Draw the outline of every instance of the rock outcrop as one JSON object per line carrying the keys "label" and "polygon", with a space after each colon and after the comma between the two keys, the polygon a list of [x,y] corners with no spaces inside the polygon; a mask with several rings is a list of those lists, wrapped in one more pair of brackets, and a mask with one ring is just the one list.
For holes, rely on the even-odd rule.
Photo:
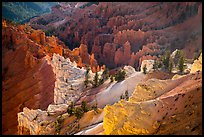
{"label": "rock outcrop", "polygon": [[103,118],[103,110],[99,108],[97,112],[96,112],[92,110],[85,113],[84,114],[80,119],[78,119],[74,116],[70,116],[68,115],[70,114],[66,113],[67,108],[67,104],[61,104],[59,105],[49,105],[47,110],[43,111],[39,109],[35,110],[27,108],[27,107],[23,109],[23,112],[18,113],[18,134],[23,135],[27,134],[30,135],[57,135],[55,134],[67,135],[74,134],[78,132],[87,128],[89,128],[94,125],[102,122]]}
{"label": "rock outcrop", "polygon": [[69,58],[66,59],[60,55],[54,54],[52,58],[52,62],[53,70],[56,76],[55,86],[54,91],[54,103],[57,104],[70,104],[71,101],[75,102],[80,96],[84,88],[84,84],[85,74],[86,70],[82,68],[83,69],[78,68],[76,63],[74,62],[72,63]]}
{"label": "rock outcrop", "polygon": [[135,134],[142,134],[146,135],[155,134],[191,134],[195,135],[198,134],[202,134],[202,83],[202,72],[195,72],[187,75],[181,78],[174,80],[165,80],[151,79],[143,83],[138,84],[135,90],[129,100],[127,101],[122,100],[112,106],[107,105],[104,109],[104,119],[103,121],[104,133],[110,135]]}
{"label": "rock outcrop", "polygon": [[193,73],[197,71],[202,71],[202,53],[201,53],[198,59],[194,61],[193,65],[192,65],[190,73]]}
{"label": "rock outcrop", "polygon": [[154,60],[143,60],[141,66],[140,70],[142,71],[140,72],[144,72],[144,68],[146,65],[146,71],[147,73],[153,69]]}

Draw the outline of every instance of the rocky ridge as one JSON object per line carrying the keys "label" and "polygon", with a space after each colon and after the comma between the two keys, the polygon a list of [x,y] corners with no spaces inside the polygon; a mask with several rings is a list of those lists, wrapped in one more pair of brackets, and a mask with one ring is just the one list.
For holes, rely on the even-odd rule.
{"label": "rocky ridge", "polygon": [[60,55],[54,54],[52,58],[52,64],[53,70],[56,76],[55,86],[54,91],[54,103],[57,104],[69,104],[73,101],[74,102],[79,98],[81,94],[84,89],[84,84],[85,74],[86,70],[82,68],[83,69],[78,68],[76,63],[74,62],[72,63],[69,58],[66,59]]}
{"label": "rocky ridge", "polygon": [[[17,113],[22,111],[25,106],[32,109],[46,109],[48,105],[54,102],[54,93],[55,83],[56,77],[53,70],[51,59],[54,53],[61,55],[64,54],[65,57],[69,57],[71,61],[70,63],[75,61],[78,65],[78,58],[81,58],[79,54],[74,55],[74,50],[72,51],[65,47],[63,42],[53,36],[45,36],[44,32],[40,30],[33,30],[30,26],[26,25],[20,25],[9,22],[5,20],[2,20],[2,98],[3,96],[2,105],[2,111],[3,127],[2,134],[17,134]],[[89,65],[91,63],[90,67],[97,70],[97,63],[93,55],[91,56],[83,50],[79,51],[91,57],[86,60]],[[81,66],[85,65],[82,59],[81,61]]]}

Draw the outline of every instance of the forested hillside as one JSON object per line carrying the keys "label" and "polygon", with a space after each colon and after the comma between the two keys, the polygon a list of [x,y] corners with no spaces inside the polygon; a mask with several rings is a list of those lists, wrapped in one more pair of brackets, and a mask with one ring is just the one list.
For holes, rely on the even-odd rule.
{"label": "forested hillside", "polygon": [[12,21],[19,22],[25,22],[25,20],[27,20],[35,16],[37,16],[45,13],[49,13],[51,11],[50,8],[58,3],[54,2],[3,2],[2,5],[2,17],[8,19]]}

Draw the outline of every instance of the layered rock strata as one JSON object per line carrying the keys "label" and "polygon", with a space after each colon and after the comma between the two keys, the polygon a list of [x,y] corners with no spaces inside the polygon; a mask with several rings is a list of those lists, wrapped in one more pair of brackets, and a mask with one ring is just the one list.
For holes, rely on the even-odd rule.
{"label": "layered rock strata", "polygon": [[112,106],[106,106],[104,109],[104,117],[103,126],[105,130],[105,134],[156,134],[202,134],[202,89],[202,75],[201,71],[196,73],[193,73],[178,79],[174,80],[165,80],[151,79],[144,83],[138,84],[132,96],[128,101],[122,100]]}

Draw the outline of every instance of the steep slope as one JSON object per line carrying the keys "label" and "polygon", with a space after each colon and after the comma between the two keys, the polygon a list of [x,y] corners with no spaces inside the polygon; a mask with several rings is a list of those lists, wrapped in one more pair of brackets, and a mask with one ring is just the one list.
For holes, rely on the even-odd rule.
{"label": "steep slope", "polygon": [[[48,38],[37,36],[36,37],[30,36],[34,33],[39,32],[37,31],[30,32],[29,27],[25,26],[18,26],[18,27],[8,24],[4,21],[2,32],[2,75],[3,79],[2,84],[2,110],[3,134],[16,134],[17,130],[17,113],[21,111],[25,106],[33,108],[38,108],[45,109],[49,104],[53,102],[53,94],[55,78],[52,68],[48,63],[45,56],[46,55],[43,49],[45,50],[47,49],[40,44],[46,39],[45,44],[51,45],[52,50],[47,53],[53,54],[53,52],[61,54],[62,46],[58,46],[51,43],[54,43]],[[56,37],[52,40],[56,41]],[[25,30],[29,32],[26,33]],[[36,40],[33,39],[36,38]]]}
{"label": "steep slope", "polygon": [[136,89],[133,93],[132,97],[127,101],[122,100],[112,106],[106,106],[104,109],[104,115],[103,126],[106,134],[170,134],[202,134],[202,83],[202,72],[196,72],[175,80],[165,80],[151,79],[146,82],[137,85]]}
{"label": "steep slope", "polygon": [[[2,116],[3,134],[17,134],[17,113],[21,111],[25,107],[27,107],[35,109],[39,108],[43,110],[46,109],[49,104],[53,103],[54,99],[54,92],[56,77],[53,68],[50,64],[52,55],[55,53],[60,55],[64,54],[65,57],[70,57],[72,61],[79,63],[78,58],[81,58],[79,54],[73,56],[73,54],[68,54],[74,52],[65,47],[63,43],[54,36],[49,37],[45,36],[44,32],[40,30],[33,30],[30,26],[26,25],[16,25],[8,22],[2,19]],[[88,64],[92,63],[91,67],[94,66],[94,70],[97,66],[97,62],[95,61],[94,56],[87,59],[86,60]],[[84,64],[82,58],[80,64],[82,67]],[[85,53],[89,57],[90,55],[82,50],[80,51]]]}

